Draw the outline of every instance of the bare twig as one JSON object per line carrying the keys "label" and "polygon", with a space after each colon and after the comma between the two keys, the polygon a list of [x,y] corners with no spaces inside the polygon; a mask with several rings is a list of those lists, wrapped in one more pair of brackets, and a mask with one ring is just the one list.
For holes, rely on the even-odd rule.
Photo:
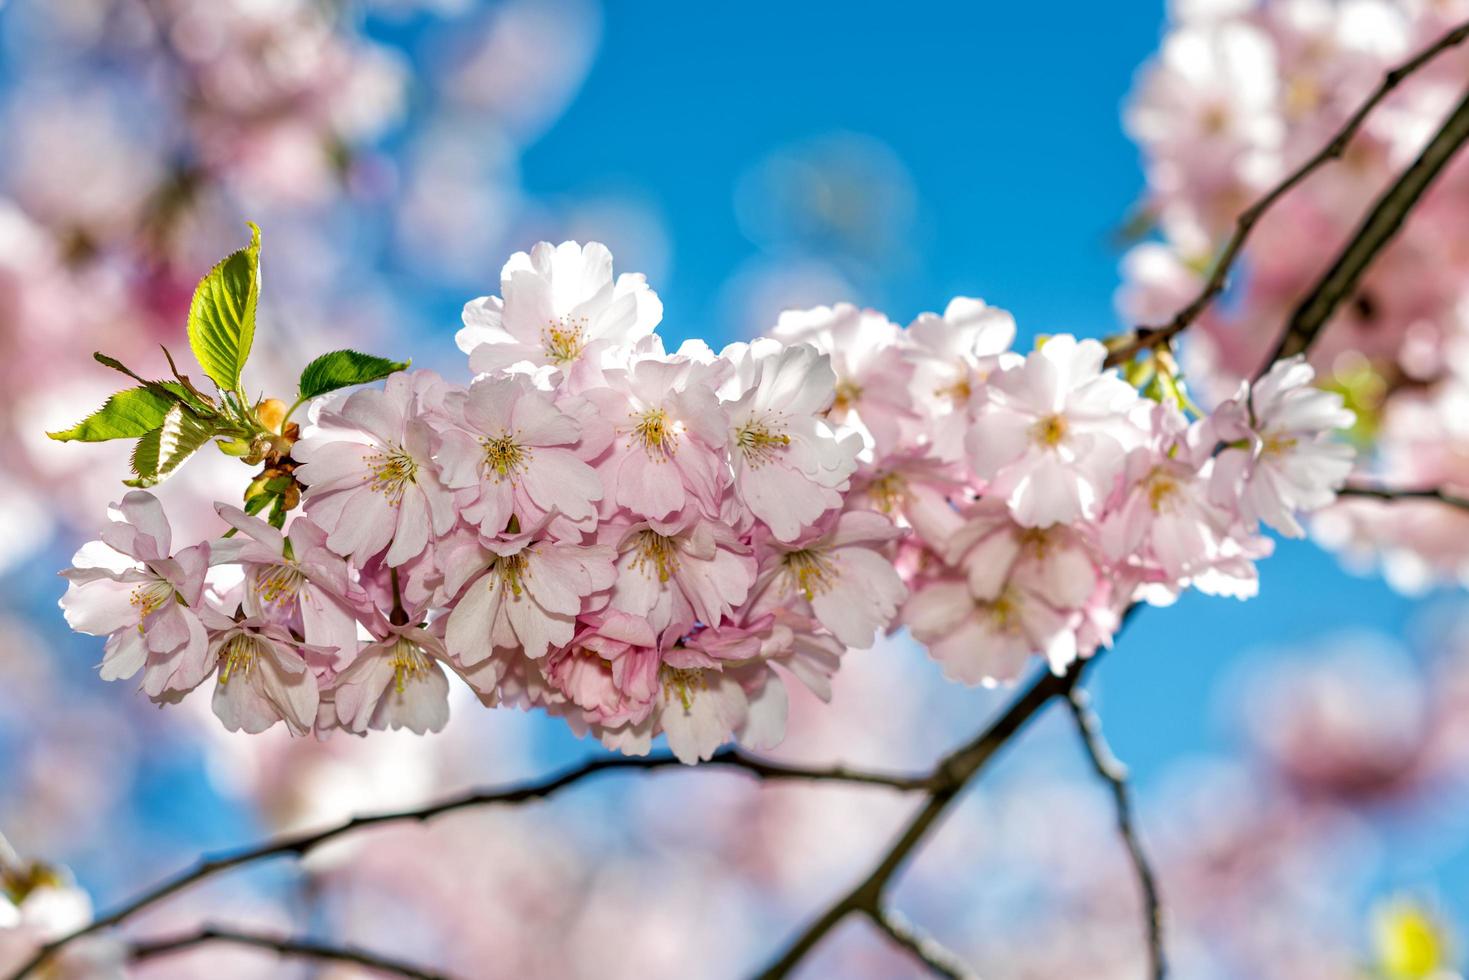
{"label": "bare twig", "polygon": [[899,913],[891,909],[864,910],[876,927],[884,933],[897,945],[908,951],[934,975],[952,980],[970,980],[976,976],[951,952],[931,938],[922,934]]}
{"label": "bare twig", "polygon": [[1097,657],[1074,662],[1062,676],[1046,671],[1018,696],[998,719],[976,737],[941,760],[934,769],[934,784],[926,801],[867,877],[835,902],[791,942],[787,950],[760,975],[765,980],[785,977],[835,926],[853,912],[863,912],[871,916],[882,915],[886,887],[914,849],[922,842],[961,791],[998,751],[1055,697],[1066,696]]}
{"label": "bare twig", "polygon": [[163,957],[208,944],[231,944],[272,951],[282,956],[331,963],[348,964],[366,968],[384,975],[420,980],[447,980],[447,975],[433,972],[392,958],[348,946],[336,946],[313,940],[281,938],[212,926],[206,926],[195,932],[165,939],[138,941],[128,951],[128,960],[135,963]]}
{"label": "bare twig", "polygon": [[[356,817],[322,831],[273,839],[226,855],[204,859],[194,867],[164,881],[106,915],[44,946],[32,959],[10,976],[14,980],[24,977],[60,949],[79,938],[117,925],[138,913],[209,878],[238,867],[280,857],[302,856],[331,840],[372,826],[409,821],[425,821],[452,811],[492,805],[514,805],[545,798],[588,777],[607,771],[664,769],[681,765],[671,755],[640,758],[608,757],[594,759],[551,777],[505,788],[472,792],[420,808]],[[716,753],[710,764],[744,771],[762,780],[792,780],[837,782],[881,786],[902,791],[928,790],[936,783],[933,775],[906,776],[854,770],[842,766],[819,768],[782,764],[731,751]]]}
{"label": "bare twig", "polygon": [[1213,265],[1211,274],[1200,292],[1164,325],[1140,326],[1109,351],[1107,365],[1122,364],[1144,350],[1166,344],[1195,321],[1226,288],[1232,268],[1256,224],[1274,204],[1323,165],[1340,157],[1377,105],[1406,79],[1444,52],[1469,39],[1469,21],[1453,29],[1410,59],[1387,73],[1379,85],[1321,150],[1298,167],[1237,217],[1233,233]]}
{"label": "bare twig", "polygon": [[1067,700],[1085,751],[1095,771],[1109,786],[1113,795],[1119,832],[1125,844],[1141,890],[1146,926],[1146,935],[1150,978],[1162,980],[1166,973],[1163,937],[1162,908],[1156,880],[1135,828],[1126,769],[1110,750],[1103,735],[1099,718],[1090,706],[1087,691],[1074,686],[1068,693]]}
{"label": "bare twig", "polygon": [[1258,373],[1263,374],[1275,361],[1306,351],[1327,323],[1341,302],[1353,295],[1364,273],[1376,256],[1394,237],[1421,196],[1469,138],[1469,90],[1417,158],[1379,198],[1333,264],[1297,306],[1273,353],[1262,365]]}
{"label": "bare twig", "polygon": [[1458,496],[1437,488],[1405,489],[1396,489],[1356,484],[1348,484],[1338,491],[1338,496],[1371,498],[1389,502],[1419,500],[1436,501],[1448,506],[1469,510],[1469,498]]}

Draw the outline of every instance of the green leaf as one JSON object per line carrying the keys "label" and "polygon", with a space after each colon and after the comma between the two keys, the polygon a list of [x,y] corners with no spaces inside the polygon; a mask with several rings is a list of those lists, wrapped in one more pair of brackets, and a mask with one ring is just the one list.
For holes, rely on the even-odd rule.
{"label": "green leaf", "polygon": [[161,425],[140,438],[134,449],[131,461],[137,479],[124,481],[127,485],[141,487],[153,486],[164,479],[213,436],[213,430],[181,404],[175,403],[168,411]]}
{"label": "green leaf", "polygon": [[398,362],[349,350],[340,350],[319,356],[307,365],[301,375],[298,389],[300,398],[304,400],[346,387],[373,382],[408,368],[410,362]]}
{"label": "green leaf", "polygon": [[242,372],[251,350],[260,288],[259,250],[260,234],[258,227],[251,223],[252,236],[250,245],[229,255],[206,275],[195,290],[188,316],[188,338],[195,356],[206,373],[223,392],[240,389]]}
{"label": "green leaf", "polygon": [[146,387],[139,387],[118,392],[108,398],[101,408],[70,429],[48,433],[49,438],[60,441],[75,441],[94,442],[142,436],[163,425],[167,413],[177,402],[179,396],[173,389],[162,384],[151,384]]}

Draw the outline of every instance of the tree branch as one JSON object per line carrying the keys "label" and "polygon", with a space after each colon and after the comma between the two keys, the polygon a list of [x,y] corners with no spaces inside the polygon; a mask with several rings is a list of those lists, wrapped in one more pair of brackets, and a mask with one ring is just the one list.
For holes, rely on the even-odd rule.
{"label": "tree branch", "polygon": [[848,914],[860,911],[871,917],[881,916],[886,887],[911,854],[969,782],[1003,746],[1055,697],[1066,696],[1101,652],[1091,658],[1075,661],[1062,676],[1046,671],[1018,696],[1000,717],[974,739],[948,755],[936,765],[928,799],[866,878],[834,903],[789,945],[785,952],[760,974],[761,980],[775,980],[786,976]]}
{"label": "tree branch", "polygon": [[[75,940],[119,924],[147,908],[228,870],[279,857],[304,855],[331,840],[372,826],[409,821],[424,821],[456,810],[493,805],[516,805],[548,797],[591,776],[608,771],[663,769],[682,765],[672,755],[635,758],[613,756],[594,759],[550,777],[505,788],[475,791],[420,808],[356,817],[321,831],[272,839],[227,855],[204,859],[194,867],[162,882],[112,912],[42,947],[33,958],[11,975],[11,980],[19,980],[43,964],[53,954]],[[936,777],[931,774],[908,776],[853,770],[846,767],[804,767],[760,759],[734,751],[720,751],[707,764],[745,771],[761,780],[794,780],[836,782],[881,786],[902,791],[932,790]]]}
{"label": "tree branch", "polygon": [[1338,497],[1357,497],[1372,498],[1388,502],[1411,500],[1430,500],[1461,509],[1469,510],[1469,498],[1454,495],[1438,488],[1408,489],[1395,489],[1355,484],[1348,484],[1338,491]]}
{"label": "tree branch", "polygon": [[206,925],[196,932],[165,939],[138,941],[128,951],[128,961],[136,963],[171,955],[207,944],[218,943],[237,945],[272,951],[282,956],[363,967],[385,975],[407,978],[411,980],[447,980],[447,975],[431,972],[401,961],[348,946],[338,947],[312,940],[281,938]]}
{"label": "tree branch", "polygon": [[1119,832],[1125,844],[1141,890],[1146,924],[1146,933],[1150,978],[1161,980],[1167,972],[1164,951],[1161,903],[1155,877],[1135,829],[1126,769],[1111,751],[1103,736],[1099,717],[1090,707],[1087,692],[1074,686],[1068,693],[1067,700],[1085,751],[1095,771],[1110,787],[1114,800]]}
{"label": "tree branch", "polygon": [[899,913],[891,909],[864,910],[873,923],[896,944],[909,952],[934,975],[952,980],[968,980],[976,976],[954,954],[929,937],[923,935]]}
{"label": "tree branch", "polygon": [[1274,351],[1256,374],[1263,374],[1275,361],[1306,351],[1329,320],[1341,302],[1355,293],[1362,276],[1376,256],[1393,238],[1418,200],[1469,137],[1469,90],[1417,158],[1377,200],[1360,226],[1331,267],[1299,303]]}
{"label": "tree branch", "polygon": [[1469,21],[1453,29],[1409,60],[1386,73],[1383,80],[1322,149],[1294,170],[1237,217],[1233,233],[1215,262],[1210,276],[1196,297],[1163,325],[1137,327],[1109,351],[1106,363],[1111,367],[1125,362],[1143,350],[1165,344],[1192,324],[1226,288],[1231,270],[1256,224],[1276,202],[1326,163],[1340,158],[1367,118],[1382,100],[1407,78],[1446,51],[1469,39]]}

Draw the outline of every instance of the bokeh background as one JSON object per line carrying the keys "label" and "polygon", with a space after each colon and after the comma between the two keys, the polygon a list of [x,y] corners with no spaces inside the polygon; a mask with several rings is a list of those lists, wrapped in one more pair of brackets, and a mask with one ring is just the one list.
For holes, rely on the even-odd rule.
{"label": "bokeh background", "polygon": [[[400,807],[475,785],[532,776],[600,751],[548,718],[479,709],[463,691],[446,734],[313,743],[224,733],[203,702],[164,712],[94,674],[101,643],[68,632],[56,607],[60,569],[122,490],[116,452],[44,440],[111,390],[94,348],[155,369],[160,341],[179,349],[192,284],[257,221],[265,231],[265,296],[253,384],[273,393],[314,353],[344,343],[460,376],[468,370],[452,339],[464,301],[495,290],[504,258],[540,239],[604,240],[624,271],[643,270],[665,303],[664,337],[724,343],[761,334],[783,308],[851,300],[903,322],[962,293],[1011,309],[1027,339],[1056,330],[1103,337],[1127,326],[1114,309],[1125,230],[1145,189],[1139,155],[1120,122],[1137,70],[1157,49],[1168,15],[1158,2],[927,5],[469,0],[2,0],[0,33],[0,828],[21,853],[68,865],[102,908],[203,853],[360,811]],[[1111,744],[1133,773],[1144,840],[1160,870],[1175,970],[1187,978],[1453,975],[1457,924],[1469,923],[1469,613],[1458,590],[1399,593],[1305,541],[1282,541],[1250,603],[1194,595],[1137,616],[1090,681]],[[913,803],[880,790],[752,785],[736,773],[664,773],[589,783],[545,804],[372,833],[306,863],[237,876],[142,921],[145,932],[212,918],[354,940],[471,976],[739,976],[761,965],[810,916],[864,872]],[[1143,920],[1106,794],[1085,764],[1068,719],[1056,710],[1018,738],[902,878],[894,902],[988,977],[1140,976]],[[921,650],[901,635],[844,661],[831,707],[796,699],[782,758],[917,769],[979,728],[1005,695],[946,684]],[[809,976],[908,976],[915,967],[853,920],[809,960]],[[158,962],[146,975],[273,977],[298,969],[257,953],[207,951]],[[233,499],[244,471],[222,456],[165,486],[177,500]]]}

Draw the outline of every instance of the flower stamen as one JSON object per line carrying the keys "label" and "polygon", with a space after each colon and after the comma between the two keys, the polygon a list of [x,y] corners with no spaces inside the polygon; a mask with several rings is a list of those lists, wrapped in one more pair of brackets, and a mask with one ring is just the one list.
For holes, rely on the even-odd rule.
{"label": "flower stamen", "polygon": [[829,558],[814,549],[804,549],[787,553],[782,560],[789,587],[801,593],[808,601],[831,590],[838,576],[836,568]]}

